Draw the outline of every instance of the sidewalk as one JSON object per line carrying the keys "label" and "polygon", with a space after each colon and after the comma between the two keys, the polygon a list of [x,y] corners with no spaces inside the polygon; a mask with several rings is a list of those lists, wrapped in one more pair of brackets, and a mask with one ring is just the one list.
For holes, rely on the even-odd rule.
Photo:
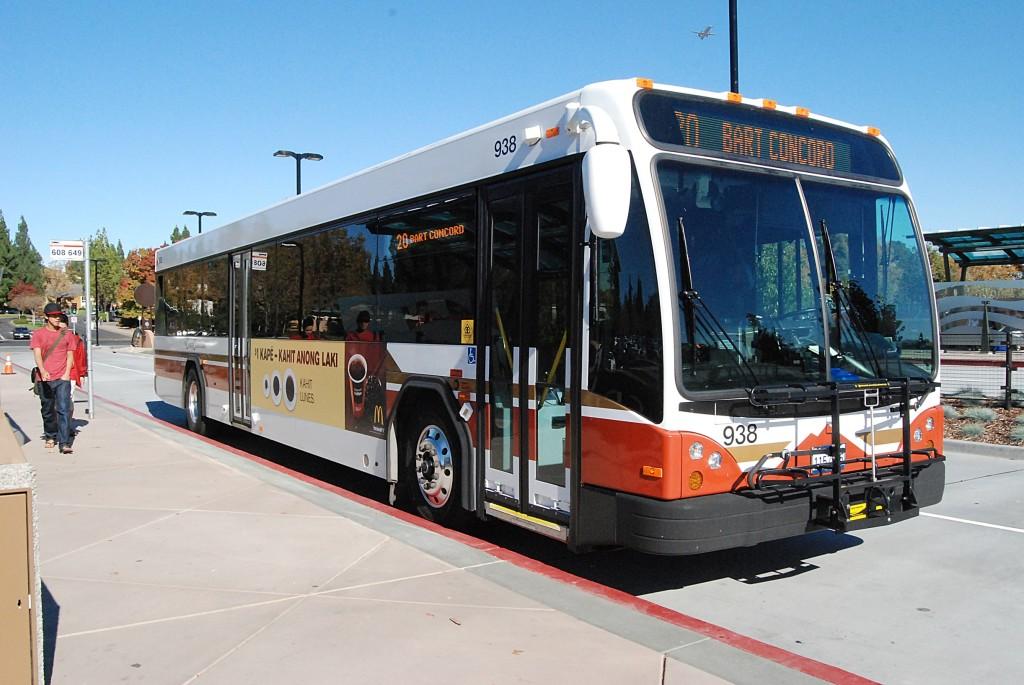
{"label": "sidewalk", "polygon": [[408,515],[295,474],[110,403],[97,402],[97,418],[83,424],[72,455],[60,455],[41,446],[38,405],[22,374],[0,377],[0,401],[36,470],[47,680],[53,683],[385,683],[427,679],[447,683],[628,683],[816,682],[808,673],[858,683],[857,676],[777,650],[730,647],[747,639],[720,628],[714,638],[693,618],[693,629],[580,586],[514,554],[462,534],[436,530]]}

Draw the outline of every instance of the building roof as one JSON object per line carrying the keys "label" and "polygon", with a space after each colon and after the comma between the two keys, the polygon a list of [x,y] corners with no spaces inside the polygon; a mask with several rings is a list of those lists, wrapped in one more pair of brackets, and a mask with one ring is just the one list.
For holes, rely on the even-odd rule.
{"label": "building roof", "polygon": [[1003,226],[995,228],[981,228],[925,233],[923,237],[945,255],[950,255],[962,267],[989,265],[1017,265],[1024,264],[1024,226]]}

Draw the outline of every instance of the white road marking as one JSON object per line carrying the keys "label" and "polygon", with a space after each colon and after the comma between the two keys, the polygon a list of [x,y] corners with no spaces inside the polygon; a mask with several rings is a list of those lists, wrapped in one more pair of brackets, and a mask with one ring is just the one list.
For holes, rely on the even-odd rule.
{"label": "white road marking", "polygon": [[925,512],[921,512],[920,516],[926,516],[956,522],[1003,530],[1018,533],[1024,533],[1024,529],[1017,528],[964,519]]}
{"label": "white road marking", "polygon": [[153,371],[142,371],[135,369],[115,365],[102,362],[98,362],[94,361],[92,366],[104,366],[117,369],[141,374],[148,375],[153,375]]}

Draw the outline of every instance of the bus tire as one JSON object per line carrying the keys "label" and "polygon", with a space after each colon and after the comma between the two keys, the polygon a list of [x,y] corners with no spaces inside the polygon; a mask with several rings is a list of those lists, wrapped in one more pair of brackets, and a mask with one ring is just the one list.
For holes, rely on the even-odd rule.
{"label": "bus tire", "polygon": [[442,524],[453,522],[461,510],[460,500],[459,471],[462,462],[458,437],[446,414],[433,406],[427,406],[407,420],[402,441],[403,479],[406,483],[404,490],[419,515],[428,520]]}
{"label": "bus tire", "polygon": [[205,400],[203,388],[199,380],[198,375],[194,367],[190,367],[186,375],[183,390],[183,404],[185,411],[187,428],[200,435],[207,436],[210,431],[209,421],[204,417]]}

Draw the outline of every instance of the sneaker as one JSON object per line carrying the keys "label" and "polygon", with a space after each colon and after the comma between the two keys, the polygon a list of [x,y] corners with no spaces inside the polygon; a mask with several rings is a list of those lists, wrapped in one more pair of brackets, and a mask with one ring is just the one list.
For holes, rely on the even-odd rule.
{"label": "sneaker", "polygon": [[60,448],[60,453],[63,454],[72,454],[73,452],[73,448],[69,445],[62,445]]}
{"label": "sneaker", "polygon": [[56,441],[52,439],[46,439],[44,445],[45,448],[49,449],[53,449],[56,445]]}

